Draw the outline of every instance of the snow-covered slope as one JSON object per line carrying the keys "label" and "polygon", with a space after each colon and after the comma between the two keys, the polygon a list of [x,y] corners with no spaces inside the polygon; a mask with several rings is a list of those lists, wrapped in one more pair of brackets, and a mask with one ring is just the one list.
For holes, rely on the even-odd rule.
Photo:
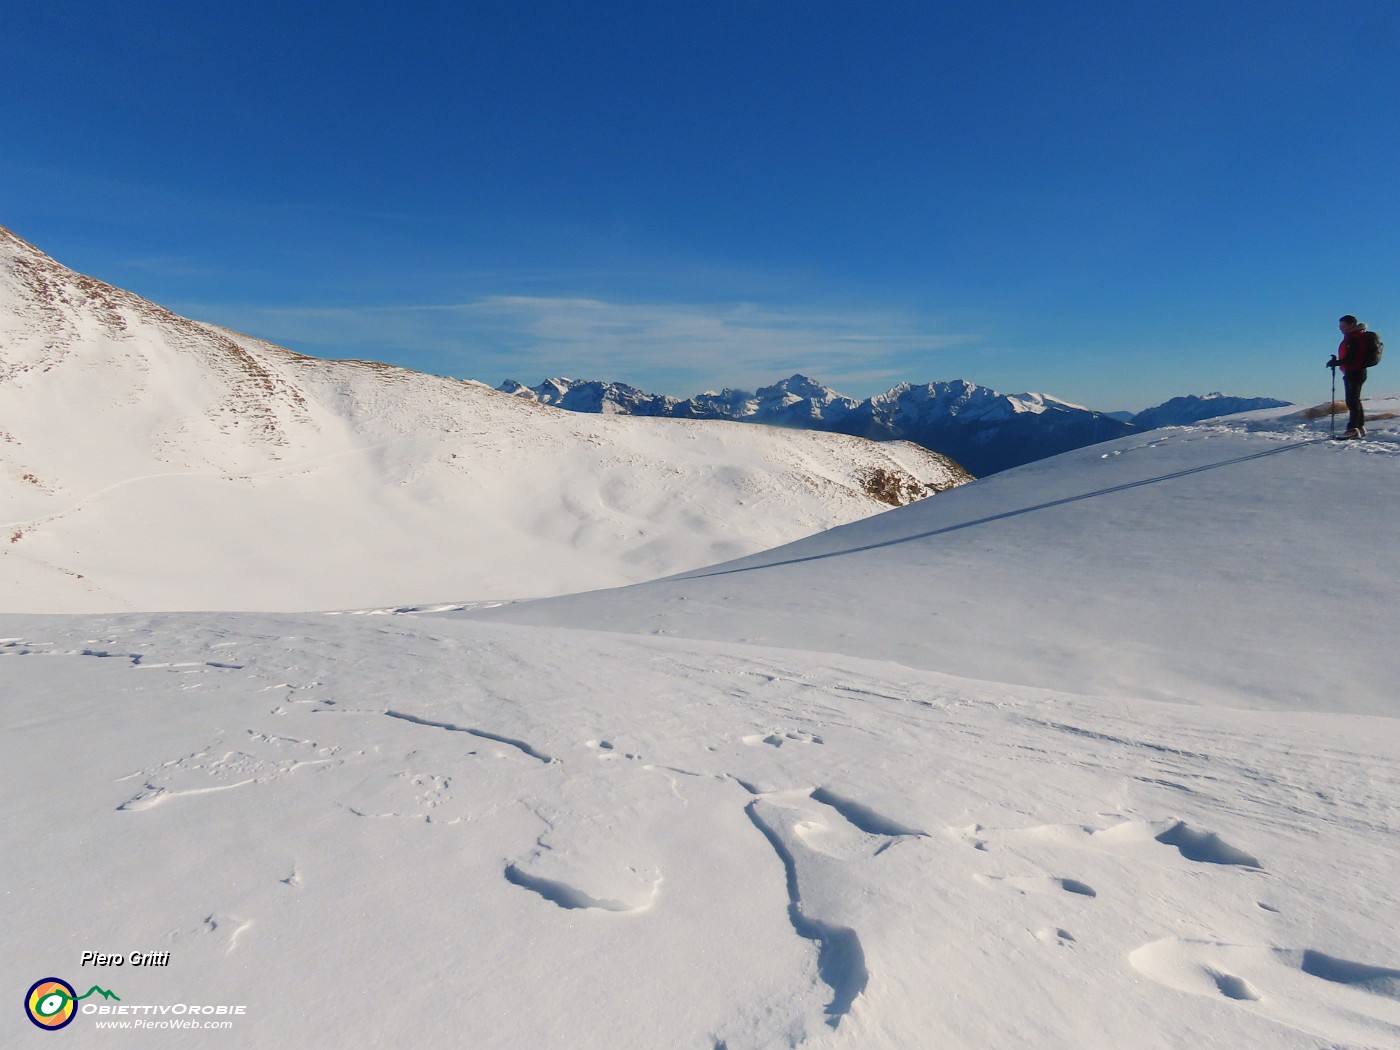
{"label": "snow-covered slope", "polygon": [[[652,1050],[656,1047],[1009,1050],[1304,1050],[1400,1046],[1400,792],[1396,657],[1384,628],[1400,601],[1400,554],[1388,540],[1400,506],[1400,432],[1378,419],[1370,442],[1315,442],[1323,423],[1261,418],[1163,432],[1053,459],[707,574],[588,596],[441,614],[0,616],[0,812],[12,847],[0,852],[0,893],[8,906],[0,983],[20,991],[50,974],[121,998],[88,997],[62,1038],[79,1047],[246,1046]],[[170,953],[166,967],[82,965],[83,951]],[[232,1031],[99,1030],[99,1023],[229,1022]],[[41,1039],[16,1009],[0,1016],[4,1046]],[[171,1013],[188,1004],[242,1006],[235,1016]]]}
{"label": "snow-covered slope", "polygon": [[719,424],[578,416],[530,404],[484,387],[364,362],[318,360],[177,315],[140,298],[67,269],[0,228],[0,608],[31,611],[222,608],[292,609],[387,603],[408,595],[422,599],[527,597],[646,579],[749,552],[860,517],[967,480],[957,467],[912,445],[878,445],[846,437]]}
{"label": "snow-covered slope", "polygon": [[1271,411],[1094,446],[989,478],[931,501],[728,564],[629,589],[570,596],[491,613],[497,620],[712,638],[873,657],[980,679],[1041,685],[1070,691],[1286,708],[1351,710],[1400,715],[1391,683],[1400,680],[1400,648],[1375,643],[1365,624],[1380,614],[1400,575],[1400,548],[1390,541],[1400,520],[1400,432],[1393,420],[1373,423],[1370,441],[1327,442],[1327,425]]}

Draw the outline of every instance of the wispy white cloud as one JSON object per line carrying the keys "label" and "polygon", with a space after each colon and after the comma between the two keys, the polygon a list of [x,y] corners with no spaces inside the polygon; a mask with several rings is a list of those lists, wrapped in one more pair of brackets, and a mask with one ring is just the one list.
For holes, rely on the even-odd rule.
{"label": "wispy white cloud", "polygon": [[495,383],[509,377],[532,383],[551,375],[625,381],[667,393],[686,394],[723,385],[753,387],[800,371],[856,394],[933,371],[923,357],[975,341],[975,336],[938,331],[916,316],[887,311],[779,308],[753,303],[624,303],[591,297],[492,296],[464,303],[324,308],[185,306],[186,312],[310,352],[334,356],[364,356]]}

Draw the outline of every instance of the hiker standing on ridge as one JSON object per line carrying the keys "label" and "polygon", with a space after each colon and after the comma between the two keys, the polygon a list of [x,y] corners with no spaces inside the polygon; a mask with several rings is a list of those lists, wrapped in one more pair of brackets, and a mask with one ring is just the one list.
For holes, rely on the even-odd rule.
{"label": "hiker standing on ridge", "polygon": [[1345,439],[1355,439],[1366,436],[1365,421],[1361,398],[1361,389],[1367,377],[1367,366],[1378,361],[1379,355],[1374,349],[1380,345],[1380,339],[1353,315],[1343,315],[1337,323],[1343,337],[1337,352],[1328,363],[1329,367],[1340,368],[1343,376],[1346,403],[1349,413],[1348,430],[1341,436]]}

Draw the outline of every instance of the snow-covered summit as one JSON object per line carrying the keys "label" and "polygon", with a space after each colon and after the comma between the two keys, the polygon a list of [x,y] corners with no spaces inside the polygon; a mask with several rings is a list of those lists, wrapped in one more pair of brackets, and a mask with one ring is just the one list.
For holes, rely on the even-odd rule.
{"label": "snow-covered summit", "polygon": [[482,386],[368,362],[319,360],[188,318],[61,265],[8,231],[0,231],[0,600],[6,608],[39,611],[139,608],[305,608],[392,603],[407,593],[428,599],[525,597],[640,580],[759,549],[938,491],[968,478],[957,466],[912,445],[881,445],[838,435],[561,413]]}
{"label": "snow-covered summit", "polygon": [[677,400],[666,396],[648,394],[628,384],[568,379],[564,377],[550,377],[532,389],[510,379],[496,389],[521,399],[574,412],[613,415],[666,416],[675,414],[670,410]]}
{"label": "snow-covered summit", "polygon": [[1276,399],[1261,397],[1242,397],[1227,395],[1221,392],[1213,392],[1202,396],[1194,395],[1176,397],[1135,414],[1130,421],[1144,431],[1169,426],[1186,425],[1213,418],[1262,409],[1288,407],[1290,403]]}

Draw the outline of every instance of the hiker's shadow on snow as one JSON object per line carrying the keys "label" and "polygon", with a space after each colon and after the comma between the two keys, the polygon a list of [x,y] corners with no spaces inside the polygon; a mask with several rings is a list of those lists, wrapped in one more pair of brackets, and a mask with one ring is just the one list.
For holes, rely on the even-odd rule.
{"label": "hiker's shadow on snow", "polygon": [[697,579],[742,573],[819,561],[875,550],[944,535],[990,523],[1201,473],[1276,455],[1299,448],[1328,441],[1326,436],[1288,443],[1267,450],[1088,492],[979,518],[912,535],[846,549],[750,566],[682,574],[674,579]]}

